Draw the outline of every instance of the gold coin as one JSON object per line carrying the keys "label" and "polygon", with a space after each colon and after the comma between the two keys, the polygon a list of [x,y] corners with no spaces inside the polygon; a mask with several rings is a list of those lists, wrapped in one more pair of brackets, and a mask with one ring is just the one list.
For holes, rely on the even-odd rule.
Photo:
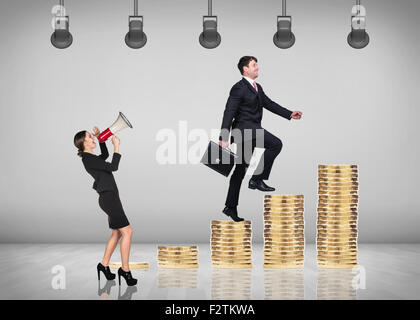
{"label": "gold coin", "polygon": [[292,209],[296,211],[298,210],[302,210],[304,209],[304,205],[299,203],[297,204],[284,204],[268,203],[264,203],[264,208],[271,208],[288,209]]}
{"label": "gold coin", "polygon": [[327,200],[331,199],[332,200],[357,200],[359,199],[359,195],[346,195],[336,196],[322,195],[318,195],[319,200],[320,199]]}
{"label": "gold coin", "polygon": [[[130,262],[129,265],[129,269],[145,269],[149,268],[149,263],[143,262]],[[117,269],[123,266],[121,262],[110,262],[109,265],[110,269]]]}
{"label": "gold coin", "polygon": [[299,229],[294,229],[296,230],[291,229],[275,228],[264,228],[264,230],[263,230],[265,234],[271,234],[287,236],[298,235],[302,235],[304,234],[304,230],[303,228]]}
{"label": "gold coin", "polygon": [[336,171],[332,171],[318,170],[318,178],[322,176],[325,177],[325,176],[329,177],[331,176],[335,178],[338,177],[345,177],[358,176],[358,172],[357,170],[349,171],[351,170]]}
{"label": "gold coin", "polygon": [[211,236],[211,239],[213,239],[217,241],[232,241],[236,242],[241,241],[250,241],[251,237],[251,235],[226,235],[214,234],[214,232]]}
{"label": "gold coin", "polygon": [[349,252],[356,251],[358,250],[356,246],[343,246],[345,247],[339,246],[334,247],[326,246],[320,246],[316,248],[318,252],[333,252],[333,253],[337,252],[344,253]]}
{"label": "gold coin", "polygon": [[198,256],[174,256],[158,255],[158,260],[197,260],[198,258]]}
{"label": "gold coin", "polygon": [[265,209],[263,212],[264,215],[278,216],[297,217],[302,217],[304,212],[303,210],[299,211],[291,211],[277,210]]}
{"label": "gold coin", "polygon": [[317,209],[318,213],[322,213],[341,214],[357,214],[358,212],[358,208],[349,208],[345,209],[339,208],[329,208],[331,209],[319,207]]}
{"label": "gold coin", "polygon": [[325,252],[319,252],[318,250],[317,256],[318,258],[327,260],[328,259],[336,260],[337,259],[342,259],[340,260],[347,259],[353,259],[357,258],[357,252],[338,253],[333,253],[329,252],[323,253]]}
{"label": "gold coin", "polygon": [[304,197],[304,195],[264,195],[264,199],[279,199],[277,198],[284,199],[282,198],[289,199],[289,198],[296,199],[294,198],[303,199]]}
{"label": "gold coin", "polygon": [[188,250],[186,251],[193,250],[197,250],[197,246],[158,246],[158,249],[161,250],[166,250],[179,251]]}
{"label": "gold coin", "polygon": [[269,258],[279,258],[283,259],[300,258],[304,256],[304,255],[303,251],[287,252],[278,252],[264,251],[264,257]]}
{"label": "gold coin", "polygon": [[267,260],[295,260],[304,259],[304,253],[302,252],[296,252],[290,253],[285,255],[267,252],[264,252],[264,259]]}
{"label": "gold coin", "polygon": [[334,221],[344,221],[354,219],[352,220],[358,221],[358,217],[357,214],[332,214],[318,213],[317,218],[319,220],[327,221],[325,220]]}
{"label": "gold coin", "polygon": [[286,236],[278,234],[268,233],[264,233],[264,239],[267,240],[274,240],[284,242],[292,242],[303,241],[304,239],[304,237],[302,233],[300,236],[293,236],[295,237],[290,236]]}
{"label": "gold coin", "polygon": [[266,269],[298,269],[303,268],[303,263],[297,263],[295,264],[263,264],[263,268]]}
{"label": "gold coin", "polygon": [[304,238],[304,234],[303,233],[287,234],[274,233],[270,233],[266,232],[268,233],[264,233],[264,238],[271,238],[275,237],[289,239],[297,239]]}
{"label": "gold coin", "polygon": [[304,250],[304,244],[284,244],[268,243],[264,243],[264,250],[274,252],[281,252],[278,250],[283,250],[283,252],[291,252]]}
{"label": "gold coin", "polygon": [[317,241],[321,241],[338,242],[346,242],[357,241],[357,237],[334,237],[330,236],[326,237],[322,236],[323,237],[319,236],[317,237]]}
{"label": "gold coin", "polygon": [[353,224],[351,225],[357,224],[357,218],[350,218],[346,217],[342,218],[321,217],[318,217],[317,221],[317,225],[320,224],[320,225],[332,223],[333,224],[344,224],[342,225]]}
{"label": "gold coin", "polygon": [[264,249],[262,250],[269,252],[299,252],[304,250],[304,245],[293,246],[291,247],[275,246],[264,244]]}
{"label": "gold coin", "polygon": [[283,246],[289,245],[290,247],[304,245],[304,241],[281,241],[277,239],[270,239],[266,238],[265,240],[264,238],[264,244],[265,242],[266,246],[280,246],[285,247]]}
{"label": "gold coin", "polygon": [[304,259],[300,259],[284,260],[268,260],[264,259],[263,264],[264,265],[281,265],[279,264],[289,265],[293,264],[294,265],[303,265],[304,261]]}
{"label": "gold coin", "polygon": [[226,268],[226,269],[230,268],[235,269],[252,268],[252,263],[244,264],[224,264],[212,263],[212,266],[215,268]]}
{"label": "gold coin", "polygon": [[223,263],[228,264],[233,263],[237,264],[242,263],[251,263],[252,261],[253,260],[249,257],[243,258],[224,258],[212,257],[212,263]]}
{"label": "gold coin", "polygon": [[326,168],[339,169],[354,168],[358,168],[358,165],[342,164],[335,164],[323,165],[319,164],[318,167],[319,168]]}
{"label": "gold coin", "polygon": [[317,248],[320,250],[340,250],[357,249],[357,244],[355,241],[353,244],[349,244],[333,243],[317,243]]}
{"label": "gold coin", "polygon": [[344,252],[332,251],[324,251],[318,250],[317,253],[317,255],[327,257],[345,257],[350,255],[351,256],[357,256],[357,250],[348,251]]}
{"label": "gold coin", "polygon": [[352,200],[352,199],[341,200],[325,199],[319,199],[318,202],[318,204],[322,204],[320,205],[327,204],[325,205],[331,204],[335,205],[336,204],[348,204],[352,205],[354,204],[358,204],[358,200],[356,199]]}
{"label": "gold coin", "polygon": [[334,220],[341,220],[352,219],[357,220],[358,218],[358,217],[357,213],[346,213],[342,214],[332,213],[320,212],[317,214],[317,218],[320,219],[325,220],[329,219]]}
{"label": "gold coin", "polygon": [[340,232],[342,233],[335,232],[337,233],[330,232],[318,231],[317,234],[317,236],[324,237],[333,237],[333,238],[338,236],[343,237],[345,236],[350,237],[357,237],[357,232]]}
{"label": "gold coin", "polygon": [[304,223],[298,222],[292,223],[288,223],[277,221],[265,221],[264,224],[264,230],[283,230],[288,232],[295,231],[300,231],[304,229]]}
{"label": "gold coin", "polygon": [[230,227],[224,226],[212,226],[211,229],[212,230],[226,232],[233,232],[248,231],[252,231],[251,227],[249,226],[236,227],[228,226]]}
{"label": "gold coin", "polygon": [[236,238],[249,238],[252,234],[252,232],[250,231],[236,232],[230,232],[232,233],[226,232],[215,230],[214,229],[211,233],[211,235],[217,237]]}
{"label": "gold coin", "polygon": [[272,200],[264,200],[264,204],[267,205],[274,205],[284,207],[284,206],[289,207],[293,207],[298,206],[303,207],[304,205],[304,201],[302,200],[274,200],[270,199]]}
{"label": "gold coin", "polygon": [[276,215],[272,214],[268,214],[264,213],[263,217],[265,221],[278,220],[291,221],[304,222],[303,215],[298,216],[286,215],[279,215],[281,214]]}
{"label": "gold coin", "polygon": [[198,254],[198,250],[192,251],[194,250],[189,251],[185,250],[181,251],[165,250],[158,250],[158,254],[171,255],[175,256],[184,255],[196,255]]}
{"label": "gold coin", "polygon": [[302,219],[303,217],[303,211],[291,212],[273,211],[269,210],[265,210],[263,213],[263,216],[267,218],[287,218],[292,219],[290,218],[298,219]]}
{"label": "gold coin", "polygon": [[317,222],[317,225],[324,225],[328,226],[333,225],[345,226],[352,225],[357,225],[357,220],[355,219],[342,219],[338,220],[324,219],[319,218]]}
{"label": "gold coin", "polygon": [[340,241],[342,242],[335,241],[321,240],[323,241],[317,240],[317,247],[319,247],[321,246],[335,244],[336,246],[345,248],[346,247],[357,246],[357,242],[353,240],[354,241]]}
{"label": "gold coin", "polygon": [[264,262],[270,262],[268,261],[275,262],[284,261],[282,262],[290,261],[295,261],[304,260],[304,256],[303,254],[292,256],[287,256],[273,255],[269,255],[265,254],[264,257]]}
{"label": "gold coin", "polygon": [[183,265],[179,264],[181,265],[159,265],[159,268],[166,269],[192,269],[199,268],[199,266],[197,265]]}
{"label": "gold coin", "polygon": [[211,223],[213,225],[229,225],[234,226],[247,225],[251,225],[251,221],[246,220],[239,222],[223,220],[223,221],[212,220]]}
{"label": "gold coin", "polygon": [[211,243],[214,244],[224,244],[224,243],[228,245],[247,244],[251,244],[251,239],[223,239],[211,238]]}
{"label": "gold coin", "polygon": [[357,231],[357,225],[355,224],[345,224],[341,225],[327,224],[317,224],[317,230],[322,231]]}
{"label": "gold coin", "polygon": [[320,195],[357,195],[358,193],[358,191],[356,190],[351,190],[333,191],[329,191],[319,190],[318,193]]}
{"label": "gold coin", "polygon": [[359,182],[351,181],[319,181],[318,184],[318,186],[327,186],[325,187],[334,186],[338,187],[347,186],[359,186]]}
{"label": "gold coin", "polygon": [[251,234],[252,232],[252,230],[250,229],[235,229],[237,230],[231,229],[213,228],[211,228],[211,233],[224,234]]}
{"label": "gold coin", "polygon": [[198,264],[198,260],[196,259],[194,260],[158,260],[158,264],[163,265],[174,264],[172,265],[181,264],[185,264],[183,265],[190,264]]}
{"label": "gold coin", "polygon": [[349,175],[353,174],[357,175],[358,174],[358,170],[357,169],[351,170],[341,170],[335,169],[337,170],[331,169],[320,169],[322,170],[318,170],[318,174],[328,174],[345,175]]}
{"label": "gold coin", "polygon": [[331,256],[327,257],[321,256],[317,256],[317,259],[318,263],[332,263],[330,262],[337,263],[348,263],[357,262],[358,258],[356,254],[355,256]]}
{"label": "gold coin", "polygon": [[251,250],[251,244],[232,245],[227,245],[213,244],[212,242],[211,246],[212,250],[224,250],[228,251],[230,250],[232,251],[249,250],[247,249]]}
{"label": "gold coin", "polygon": [[345,210],[358,209],[358,205],[356,204],[318,204],[318,208],[325,209],[333,209],[331,210],[338,209]]}
{"label": "gold coin", "polygon": [[329,182],[335,182],[333,181],[340,182],[346,182],[346,181],[350,182],[355,181],[353,182],[358,182],[358,177],[331,177],[327,176],[321,177],[318,176],[317,180],[319,181],[317,182],[324,182],[322,181]]}
{"label": "gold coin", "polygon": [[252,229],[251,224],[243,224],[240,222],[234,222],[238,224],[235,225],[231,224],[211,224],[211,229],[231,230],[250,230]]}
{"label": "gold coin", "polygon": [[269,224],[265,225],[264,230],[266,232],[280,233],[289,234],[299,234],[304,232],[304,226],[300,226],[280,225],[267,225]]}
{"label": "gold coin", "polygon": [[220,228],[214,227],[216,228],[211,228],[211,231],[214,232],[229,234],[242,234],[251,233],[253,229],[249,228],[236,228],[238,229],[230,228]]}
{"label": "gold coin", "polygon": [[220,245],[211,243],[211,246],[212,250],[216,250],[231,251],[236,251],[251,250],[251,244],[249,244],[243,245],[245,244],[237,245]]}
{"label": "gold coin", "polygon": [[358,191],[358,186],[327,186],[319,185],[318,187],[318,191],[323,192],[327,192],[344,191]]}
{"label": "gold coin", "polygon": [[318,264],[319,263],[328,264],[332,263],[337,264],[344,264],[353,263],[357,262],[357,257],[341,258],[327,258],[317,257]]}

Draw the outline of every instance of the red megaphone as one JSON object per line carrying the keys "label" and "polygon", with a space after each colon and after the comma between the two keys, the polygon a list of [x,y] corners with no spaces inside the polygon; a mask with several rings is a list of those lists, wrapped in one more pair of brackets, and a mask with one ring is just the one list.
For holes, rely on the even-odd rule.
{"label": "red megaphone", "polygon": [[128,127],[133,128],[131,124],[128,120],[123,114],[122,112],[119,112],[119,115],[116,121],[108,128],[101,133],[98,137],[99,142],[104,142],[110,137],[119,131]]}

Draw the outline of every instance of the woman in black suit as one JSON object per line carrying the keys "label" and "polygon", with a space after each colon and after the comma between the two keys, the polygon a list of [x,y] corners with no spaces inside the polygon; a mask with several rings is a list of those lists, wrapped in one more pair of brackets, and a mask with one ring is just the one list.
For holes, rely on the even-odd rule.
{"label": "woman in black suit", "polygon": [[109,267],[109,262],[113,252],[120,238],[121,238],[120,246],[122,265],[118,270],[119,284],[121,284],[120,276],[123,276],[128,285],[135,285],[138,280],[133,278],[129,269],[129,256],[133,231],[125,214],[119,197],[119,193],[112,172],[117,170],[121,156],[119,152],[120,139],[114,135],[112,137],[112,143],[114,146],[113,158],[111,163],[105,161],[109,155],[105,142],[100,143],[101,155],[95,155],[93,150],[96,146],[95,138],[99,136],[100,131],[95,125],[93,134],[85,130],[78,132],[74,138],[74,144],[78,150],[78,156],[80,156],[86,170],[94,179],[93,188],[99,193],[99,206],[108,216],[108,222],[109,226],[112,230],[112,234],[107,243],[102,261],[97,266],[98,281],[100,278],[100,271],[103,272],[108,280],[115,279],[115,274],[111,273]]}

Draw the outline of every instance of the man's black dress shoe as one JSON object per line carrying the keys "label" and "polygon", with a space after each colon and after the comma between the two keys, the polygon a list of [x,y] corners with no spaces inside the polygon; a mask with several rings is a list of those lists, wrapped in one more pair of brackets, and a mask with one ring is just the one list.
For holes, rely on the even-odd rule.
{"label": "man's black dress shoe", "polygon": [[238,222],[244,221],[244,219],[239,217],[238,218],[237,212],[237,208],[235,207],[227,207],[227,206],[223,209],[223,213],[232,218],[233,221]]}
{"label": "man's black dress shoe", "polygon": [[250,179],[249,182],[249,188],[252,189],[258,189],[258,190],[266,192],[275,191],[275,188],[269,186],[265,184],[263,180],[258,180]]}

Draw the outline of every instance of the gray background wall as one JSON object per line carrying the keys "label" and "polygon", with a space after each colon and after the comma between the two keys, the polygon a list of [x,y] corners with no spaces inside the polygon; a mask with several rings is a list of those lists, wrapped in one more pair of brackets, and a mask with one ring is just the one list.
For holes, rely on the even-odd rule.
{"label": "gray background wall", "polygon": [[[301,0],[288,1],[288,11],[293,17],[293,30],[297,38],[295,46],[285,51],[276,48],[271,41],[276,27],[276,16],[281,13],[281,1],[256,1],[246,0],[214,1],[213,10],[218,17],[222,43],[216,50],[204,50],[198,42],[203,17],[207,12],[207,2],[203,0],[164,0],[140,1],[139,11],[144,17],[148,43],[139,51],[126,48],[123,38],[127,30],[127,17],[132,11],[132,1],[66,1],[74,43],[68,50],[57,50],[50,45],[52,8],[59,1],[35,1],[9,0],[0,2],[0,113],[1,119],[0,242],[103,242],[109,235],[106,216],[99,208],[91,177],[86,173],[72,143],[73,135],[80,129],[91,129],[95,124],[104,129],[113,122],[119,110],[125,113],[136,128],[120,132],[122,160],[116,178],[124,208],[134,230],[133,241],[156,243],[188,243],[208,241],[210,220],[221,218],[229,180],[198,164],[159,165],[154,156],[161,142],[156,140],[156,133],[164,127],[178,131],[178,121],[187,120],[189,129],[200,128],[208,130],[219,127],[230,87],[241,78],[235,64],[242,55],[251,54],[259,58],[260,74],[258,81],[271,98],[289,109],[303,111],[303,120],[290,122],[265,110],[262,126],[282,139],[284,147],[275,164],[269,184],[277,187],[277,194],[305,194],[305,235],[308,242],[313,242],[316,234],[317,164],[358,164],[360,177],[359,242],[419,242],[419,128],[419,44],[418,40],[420,1],[371,0],[362,2],[367,7],[367,29],[371,37],[371,44],[360,52],[349,47],[345,39],[350,30],[350,10],[356,1],[332,0],[315,1]],[[253,221],[253,241],[263,241],[262,193],[249,190],[245,179],[239,206],[240,215]]]}

